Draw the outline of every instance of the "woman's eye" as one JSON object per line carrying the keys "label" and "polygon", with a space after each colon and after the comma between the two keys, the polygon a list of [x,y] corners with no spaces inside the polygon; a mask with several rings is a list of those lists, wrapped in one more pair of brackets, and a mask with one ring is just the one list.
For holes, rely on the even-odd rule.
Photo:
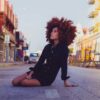
{"label": "woman's eye", "polygon": [[57,30],[54,30],[54,32],[57,32]]}

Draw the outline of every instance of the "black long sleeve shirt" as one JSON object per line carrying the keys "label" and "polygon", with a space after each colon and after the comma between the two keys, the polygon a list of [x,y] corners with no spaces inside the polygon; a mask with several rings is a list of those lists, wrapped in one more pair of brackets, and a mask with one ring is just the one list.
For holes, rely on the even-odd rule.
{"label": "black long sleeve shirt", "polygon": [[[34,68],[30,70],[38,71],[36,72],[40,73],[38,72],[43,69],[44,70],[48,69],[47,70],[47,72],[46,76],[51,76],[54,80],[56,76],[60,68],[61,68],[61,78],[62,80],[66,80],[67,78],[67,61],[69,50],[66,44],[64,43],[60,43],[58,44],[57,44],[54,48],[52,44],[47,44],[44,48],[38,62],[36,64]],[[42,65],[45,65],[45,69],[42,68]]]}

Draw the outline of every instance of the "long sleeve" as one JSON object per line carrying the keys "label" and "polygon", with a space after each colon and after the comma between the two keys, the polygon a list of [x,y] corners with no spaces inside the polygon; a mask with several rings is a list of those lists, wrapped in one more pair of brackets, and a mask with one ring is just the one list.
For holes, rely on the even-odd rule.
{"label": "long sleeve", "polygon": [[67,75],[67,62],[69,50],[68,48],[64,48],[62,52],[61,63],[61,78],[62,80],[66,80],[68,78]]}
{"label": "long sleeve", "polygon": [[43,50],[41,55],[38,61],[35,66],[30,68],[30,70],[34,70],[32,71],[39,69],[44,62],[46,57],[47,47],[47,45],[46,45]]}

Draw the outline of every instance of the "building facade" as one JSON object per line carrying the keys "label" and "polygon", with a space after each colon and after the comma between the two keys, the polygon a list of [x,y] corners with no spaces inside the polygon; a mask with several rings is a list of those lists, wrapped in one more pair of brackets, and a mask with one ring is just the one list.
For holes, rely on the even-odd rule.
{"label": "building facade", "polygon": [[90,11],[89,18],[93,19],[92,20],[92,26],[89,28],[82,28],[79,24],[77,27],[77,36],[74,42],[70,47],[72,49],[73,47],[73,50],[72,55],[76,56],[74,58],[76,59],[74,59],[75,61],[73,62],[83,62],[81,63],[88,62],[95,62],[100,63],[100,0],[89,0],[90,7],[92,8],[91,13]]}
{"label": "building facade", "polygon": [[[15,31],[17,28],[18,20],[15,14],[14,14],[12,5],[10,4],[8,0],[0,0],[0,62],[6,62],[7,54],[8,52],[9,56],[8,54],[8,60],[9,62],[13,62],[14,60],[15,45],[16,44],[15,37]],[[9,36],[9,42],[7,45],[5,38],[6,40],[6,36]],[[8,49],[9,49],[7,53],[6,50]],[[7,46],[8,44],[8,48]]]}
{"label": "building facade", "polygon": [[95,49],[95,60],[99,62],[100,62],[100,0],[89,0],[89,4],[91,5],[92,9],[93,9],[89,15],[89,19],[90,17],[92,19],[92,23],[93,23],[90,29],[90,33],[93,35],[91,35],[92,41],[93,41],[92,46],[94,45]]}
{"label": "building facade", "polygon": [[24,57],[26,56],[26,52],[28,49],[28,45],[24,36],[22,32],[16,31],[15,35],[16,33],[16,61],[24,61]]}

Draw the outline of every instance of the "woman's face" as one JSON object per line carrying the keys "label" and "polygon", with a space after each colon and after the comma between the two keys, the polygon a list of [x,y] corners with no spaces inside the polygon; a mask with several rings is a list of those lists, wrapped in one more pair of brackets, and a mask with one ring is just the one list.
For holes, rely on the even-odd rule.
{"label": "woman's face", "polygon": [[57,27],[55,28],[53,28],[51,34],[50,39],[53,40],[58,40],[59,38],[59,32]]}

